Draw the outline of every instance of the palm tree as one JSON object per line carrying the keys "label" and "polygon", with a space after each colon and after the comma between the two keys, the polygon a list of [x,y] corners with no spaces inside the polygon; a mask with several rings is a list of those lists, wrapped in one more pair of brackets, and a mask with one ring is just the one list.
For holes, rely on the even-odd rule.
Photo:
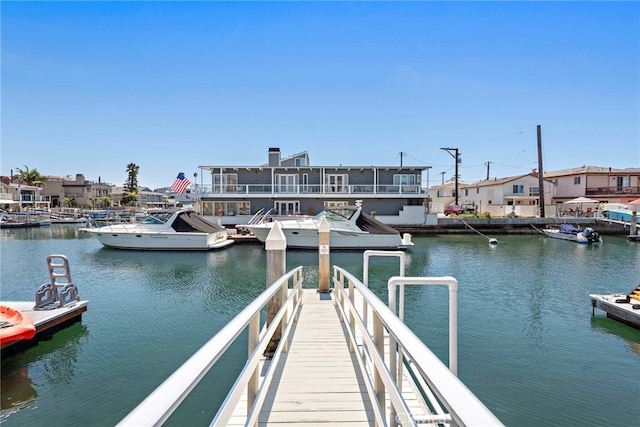
{"label": "palm tree", "polygon": [[27,185],[38,186],[43,186],[45,181],[45,176],[39,173],[37,169],[29,169],[25,164],[24,169],[18,168],[15,169],[19,172],[12,177],[18,180],[19,183]]}
{"label": "palm tree", "polygon": [[128,178],[124,185],[123,198],[122,196],[121,204],[127,206],[136,206],[138,199],[137,189],[138,191],[138,184],[137,177],[139,169],[139,166],[133,163],[127,164],[127,172]]}

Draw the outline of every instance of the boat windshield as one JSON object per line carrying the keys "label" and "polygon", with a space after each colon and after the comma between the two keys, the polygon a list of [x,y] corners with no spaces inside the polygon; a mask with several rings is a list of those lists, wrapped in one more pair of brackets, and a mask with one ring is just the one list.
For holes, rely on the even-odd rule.
{"label": "boat windshield", "polygon": [[172,215],[172,213],[170,212],[162,212],[158,213],[155,213],[148,216],[141,221],[139,222],[142,224],[165,224]]}
{"label": "boat windshield", "polygon": [[354,212],[352,210],[336,208],[337,209],[324,210],[319,213],[314,217],[317,220],[321,220],[323,216],[329,221],[348,221]]}

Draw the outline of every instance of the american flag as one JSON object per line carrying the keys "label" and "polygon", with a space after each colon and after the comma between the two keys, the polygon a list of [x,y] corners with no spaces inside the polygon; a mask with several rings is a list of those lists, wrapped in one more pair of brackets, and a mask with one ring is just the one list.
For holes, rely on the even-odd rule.
{"label": "american flag", "polygon": [[177,176],[172,185],[171,188],[173,190],[180,194],[183,194],[186,189],[191,183],[185,176],[184,173],[180,172]]}

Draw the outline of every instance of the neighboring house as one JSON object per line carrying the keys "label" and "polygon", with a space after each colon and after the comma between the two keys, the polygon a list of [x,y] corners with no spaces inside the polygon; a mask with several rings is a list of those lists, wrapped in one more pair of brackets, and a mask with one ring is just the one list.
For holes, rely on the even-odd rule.
{"label": "neighboring house", "polygon": [[553,181],[556,188],[554,198],[554,203],[562,203],[574,198],[582,196],[597,200],[602,203],[618,203],[625,204],[640,197],[640,168],[616,169],[605,167],[583,166],[575,168],[559,170],[545,173],[545,178]]}
{"label": "neighboring house", "polygon": [[[47,176],[42,193],[50,203],[51,208],[69,207],[92,208],[96,206],[103,197],[112,198],[112,185],[108,183],[102,182],[100,178],[96,181],[86,180],[83,174],[76,174],[74,179],[68,177]],[[65,206],[65,200],[71,200],[70,206]]]}
{"label": "neighboring house", "polygon": [[[209,171],[211,175],[210,185],[192,185],[192,189],[201,203],[204,216],[219,215],[226,217],[226,223],[243,223],[258,211],[274,209],[276,215],[314,214],[331,205],[354,204],[361,199],[365,211],[380,216],[389,216],[385,222],[407,224],[425,222],[426,208],[426,195],[422,190],[422,172],[429,167],[411,166],[311,166],[307,151],[283,158],[279,148],[268,148],[268,163],[258,166],[200,166],[201,171]],[[236,216],[242,218],[229,219]]]}
{"label": "neighboring house", "polygon": [[13,183],[8,183],[3,180],[2,185],[2,189],[0,193],[0,208],[9,211],[22,211],[40,209],[49,209],[49,202],[42,195],[42,187]]}
{"label": "neighboring house", "polygon": [[[137,192],[138,196],[137,206],[147,208],[164,208],[168,206],[164,199],[168,198],[162,193],[152,190],[147,187],[139,187]],[[124,187],[113,186],[112,189],[113,206],[120,206],[124,191]]]}
{"label": "neighboring house", "polygon": [[[524,175],[480,181],[472,184],[458,183],[458,204],[474,210],[478,213],[489,213],[493,216],[502,216],[513,214],[520,216],[539,216],[540,212],[539,206],[540,198],[539,187],[540,183],[538,175],[535,171]],[[455,202],[455,186],[451,183],[430,187],[428,191],[431,202],[431,212],[444,212],[445,207]],[[553,180],[543,179],[544,192],[545,216],[548,212],[547,207],[551,204],[554,191]]]}

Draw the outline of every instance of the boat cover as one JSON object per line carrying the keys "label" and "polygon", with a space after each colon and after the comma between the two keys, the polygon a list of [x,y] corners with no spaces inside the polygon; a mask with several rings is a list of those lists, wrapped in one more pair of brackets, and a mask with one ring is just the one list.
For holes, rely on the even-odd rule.
{"label": "boat cover", "polygon": [[399,232],[390,226],[383,223],[377,220],[371,216],[363,212],[359,216],[356,221],[356,225],[362,230],[367,232],[371,234],[399,234]]}
{"label": "boat cover", "polygon": [[569,224],[560,224],[560,232],[570,234],[576,234],[581,231],[574,226],[575,225]]}
{"label": "boat cover", "polygon": [[225,230],[225,228],[214,224],[206,220],[195,212],[191,211],[185,211],[180,213],[172,225],[172,228],[177,232],[196,232],[213,233]]}

